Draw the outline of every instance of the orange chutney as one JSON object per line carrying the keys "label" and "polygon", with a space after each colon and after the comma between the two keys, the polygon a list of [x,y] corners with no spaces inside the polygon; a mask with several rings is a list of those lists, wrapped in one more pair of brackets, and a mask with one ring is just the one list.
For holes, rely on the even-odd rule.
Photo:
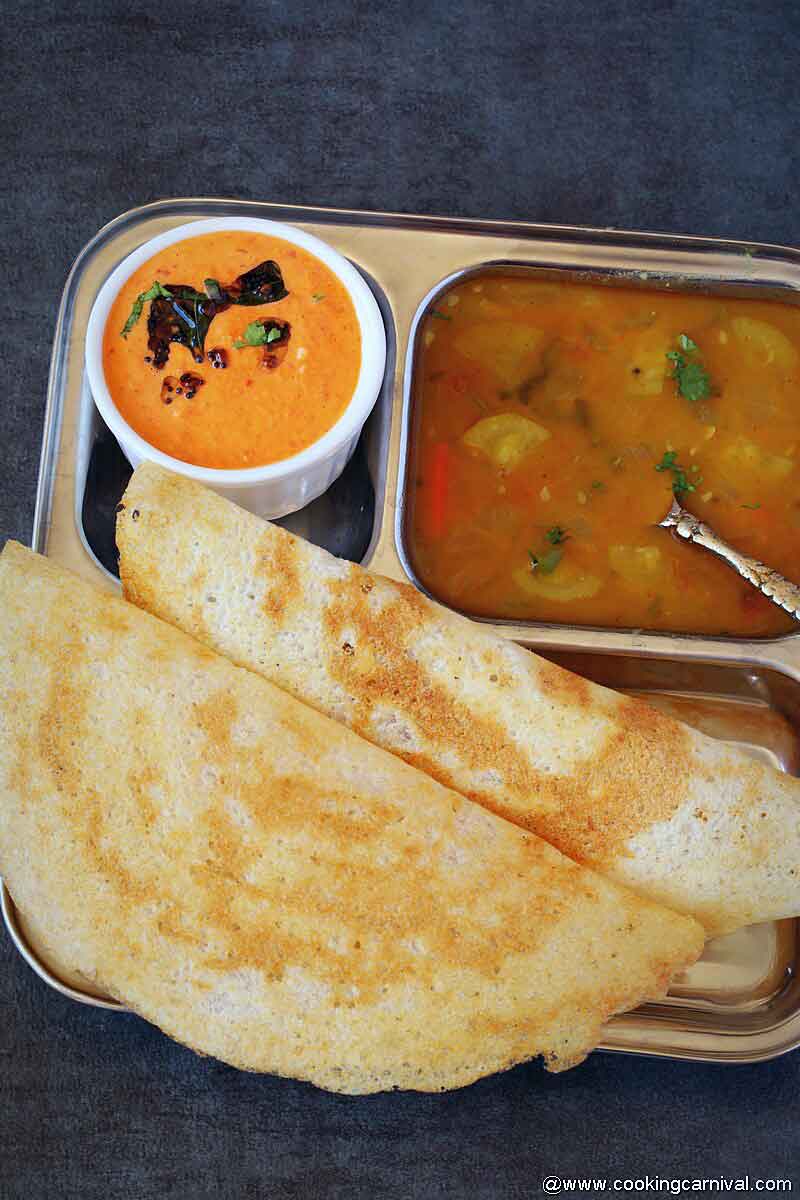
{"label": "orange chutney", "polygon": [[[253,468],[288,458],[314,443],[338,421],[354,393],[361,362],[360,330],[354,307],[345,287],[324,263],[307,251],[282,239],[246,231],[227,231],[191,237],[164,248],[137,269],[123,285],[111,309],[102,340],[105,379],[116,408],[131,427],[150,444],[173,457],[198,466],[231,469]],[[158,370],[148,361],[148,301],[126,339],[120,334],[137,298],[157,281],[163,286],[184,284],[202,291],[208,277],[226,285],[269,258],[278,263],[288,295],[276,302],[250,306],[234,305],[215,315],[207,332],[203,362],[196,362],[187,346],[172,342],[166,365]],[[269,318],[289,324],[290,338],[279,364],[266,367],[264,346],[233,347],[251,323]],[[164,381],[169,377],[177,381],[187,371],[202,381],[186,389],[176,382],[164,402]],[[214,368],[208,354],[213,350],[225,365],[223,369]]]}
{"label": "orange chutney", "polygon": [[777,301],[553,281],[523,271],[491,271],[467,278],[440,295],[422,323],[415,369],[405,537],[412,565],[422,584],[436,597],[472,616],[751,637],[797,631],[797,624],[714,556],[657,527],[674,497],[732,544],[800,582],[800,307]]}

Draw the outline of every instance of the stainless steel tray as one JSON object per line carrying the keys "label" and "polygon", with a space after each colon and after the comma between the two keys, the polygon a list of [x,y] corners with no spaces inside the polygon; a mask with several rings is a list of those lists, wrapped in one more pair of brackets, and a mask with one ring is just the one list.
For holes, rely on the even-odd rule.
{"label": "stainless steel tray", "polygon": [[[299,533],[395,578],[410,578],[402,548],[402,487],[411,378],[418,327],[424,310],[441,289],[462,273],[487,264],[524,263],[554,274],[595,275],[651,286],[707,289],[782,296],[800,303],[800,252],[789,248],[606,230],[316,209],[232,201],[190,199],[159,202],[126,213],[101,230],[79,256],[67,281],[57,322],[50,377],[32,546],[99,584],[114,588],[113,510],[130,471],[96,413],[83,378],[83,345],[89,310],[100,285],[116,263],[145,240],[181,222],[221,215],[262,216],[292,222],[324,238],[352,260],[373,287],[386,321],[390,353],[384,389],[347,475],[324,498],[284,522]],[[715,736],[734,741],[780,769],[800,774],[800,635],[754,642],[559,626],[501,623],[491,627],[596,681],[640,695]],[[752,927],[708,944],[702,960],[675,982],[667,1000],[614,1019],[605,1030],[603,1049],[708,1061],[748,1062],[771,1058],[800,1045],[799,923],[785,921]],[[23,921],[3,887],[2,910],[9,932],[26,960],[48,984],[79,1002],[123,1010],[47,954],[33,922]]]}

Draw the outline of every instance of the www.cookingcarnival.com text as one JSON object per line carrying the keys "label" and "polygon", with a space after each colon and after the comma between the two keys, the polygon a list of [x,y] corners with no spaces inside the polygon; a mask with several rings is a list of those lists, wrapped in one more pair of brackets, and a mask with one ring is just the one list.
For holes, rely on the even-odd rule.
{"label": "www.cookingcarnival.com text", "polygon": [[747,1175],[739,1177],[715,1177],[697,1178],[662,1176],[645,1176],[638,1178],[610,1179],[606,1178],[576,1177],[571,1178],[548,1175],[542,1181],[542,1192],[547,1195],[606,1192],[629,1195],[633,1194],[660,1193],[675,1195],[690,1193],[723,1194],[730,1193],[741,1193],[790,1194],[793,1189],[792,1181],[785,1178],[758,1178]]}

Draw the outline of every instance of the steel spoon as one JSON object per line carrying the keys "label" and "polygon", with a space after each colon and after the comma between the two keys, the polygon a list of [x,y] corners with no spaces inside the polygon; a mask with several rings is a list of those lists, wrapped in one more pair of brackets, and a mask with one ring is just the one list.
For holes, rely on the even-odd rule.
{"label": "steel spoon", "polygon": [[681,507],[677,499],[673,499],[672,506],[659,526],[673,529],[678,536],[711,551],[730,565],[746,580],[761,591],[766,597],[791,614],[795,619],[800,620],[800,586],[788,580],[779,573],[761,562],[734,549],[715,533],[712,528]]}

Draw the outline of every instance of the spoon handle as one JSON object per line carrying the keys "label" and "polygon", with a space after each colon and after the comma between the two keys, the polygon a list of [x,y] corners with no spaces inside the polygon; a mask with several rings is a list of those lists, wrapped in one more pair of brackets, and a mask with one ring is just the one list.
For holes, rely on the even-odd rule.
{"label": "spoon handle", "polygon": [[727,562],[746,580],[761,591],[765,596],[800,620],[800,586],[788,580],[778,572],[754,558],[737,551],[716,534],[713,529],[679,506],[676,502],[662,523],[664,527],[673,528],[678,536],[709,550]]}

